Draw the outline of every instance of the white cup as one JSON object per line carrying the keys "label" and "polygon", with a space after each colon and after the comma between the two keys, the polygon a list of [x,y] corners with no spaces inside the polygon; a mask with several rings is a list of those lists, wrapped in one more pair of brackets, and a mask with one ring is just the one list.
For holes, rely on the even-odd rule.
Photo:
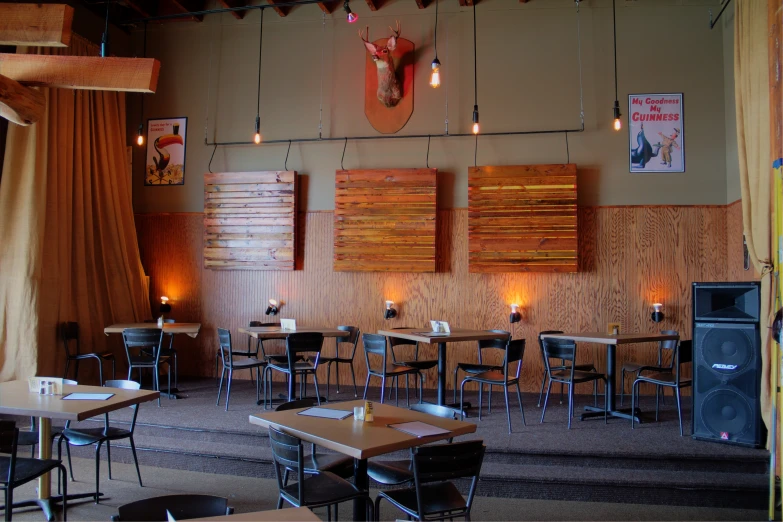
{"label": "white cup", "polygon": [[354,407],[354,418],[357,420],[364,420],[364,408],[362,407],[356,406],[358,407]]}

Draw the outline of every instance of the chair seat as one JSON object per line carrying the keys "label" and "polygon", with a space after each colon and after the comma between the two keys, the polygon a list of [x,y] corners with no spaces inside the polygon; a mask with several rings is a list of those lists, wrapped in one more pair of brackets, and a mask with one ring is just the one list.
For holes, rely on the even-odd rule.
{"label": "chair seat", "polygon": [[336,362],[347,363],[351,363],[354,361],[350,358],[332,357],[321,357],[320,360],[321,363]]}
{"label": "chair seat", "polygon": [[423,501],[423,506],[418,505],[415,488],[396,489],[383,491],[379,494],[406,511],[417,512],[422,515],[462,510],[466,509],[466,502],[464,498],[453,484],[449,482],[432,484],[421,485],[421,497]]}
{"label": "chair seat", "polygon": [[642,369],[643,365],[639,363],[633,362],[627,362],[622,365],[622,371],[628,373],[632,373],[637,372],[641,367]]}
{"label": "chair seat", "polygon": [[[410,374],[416,374],[420,371],[419,369],[406,366],[398,365],[387,366],[387,367],[383,373],[387,376],[394,376]],[[380,376],[382,375],[381,371],[371,370],[371,374]]]}
{"label": "chair seat", "polygon": [[[673,386],[671,387],[677,386],[675,373],[670,372],[656,372],[652,373],[639,375],[635,381],[644,382],[666,386]],[[681,380],[679,385],[682,387],[691,385],[692,380]]]}
{"label": "chair seat", "polygon": [[[312,363],[305,361],[299,361],[294,364],[294,370],[297,372],[311,372],[315,369]],[[268,363],[270,368],[285,373],[289,373],[289,368],[286,360],[285,365],[281,365],[279,362],[271,361]]]}
{"label": "chair seat", "polygon": [[368,473],[369,477],[380,484],[389,485],[396,485],[405,483],[413,480],[413,473],[410,460],[390,461],[380,461],[370,460],[368,463]]}
{"label": "chair seat", "polygon": [[[36,478],[53,469],[57,468],[60,464],[60,460],[47,459],[21,458],[17,457],[13,483],[18,484],[27,482]],[[9,475],[10,457],[0,457],[0,484],[9,484]]]}
{"label": "chair seat", "polygon": [[70,429],[63,430],[62,434],[72,446],[81,446],[94,444],[103,440],[114,440],[131,437],[132,433],[128,430],[113,427],[109,427],[107,431],[102,428]]}
{"label": "chair seat", "polygon": [[354,463],[352,458],[337,454],[327,454],[317,453],[313,454],[305,455],[304,459],[305,471],[311,473],[328,471],[342,478],[351,478],[354,474]]}
{"label": "chair seat", "polygon": [[[575,368],[576,371],[580,371],[595,372],[595,366],[591,363],[584,363],[582,364],[577,364]],[[561,370],[566,370],[570,371],[570,365],[562,365],[560,366],[550,366],[552,371]]]}
{"label": "chair seat", "polygon": [[243,369],[266,366],[268,362],[254,358],[248,358],[241,360],[236,360],[232,361],[232,365],[233,369]]}
{"label": "chair seat", "polygon": [[[592,381],[598,379],[605,379],[604,375],[596,372],[574,370],[573,382],[578,383]],[[567,381],[571,379],[571,369],[565,370],[552,371],[552,378]]]}
{"label": "chair seat", "polygon": [[[144,366],[155,367],[155,358],[150,356],[140,355],[134,355],[130,357],[130,365],[135,367]],[[168,357],[161,356],[159,359],[159,363],[168,363]]]}
{"label": "chair seat", "polygon": [[420,370],[425,370],[433,368],[438,365],[438,360],[411,360],[409,361],[402,361],[394,362],[393,365],[398,366],[406,366]]}
{"label": "chair seat", "polygon": [[[38,429],[34,431],[20,431],[17,442],[18,446],[24,446],[37,445],[39,441],[39,434]],[[58,428],[53,428],[51,432],[53,438],[59,435],[63,431]]]}
{"label": "chair seat", "polygon": [[72,360],[82,360],[90,358],[96,358],[96,357],[101,359],[108,360],[114,359],[114,354],[111,352],[101,352],[99,353],[95,352],[93,353],[81,354],[69,355],[68,358]]}
{"label": "chair seat", "polygon": [[466,377],[465,380],[489,384],[497,384],[512,383],[516,381],[516,378],[507,379],[503,373],[499,371],[488,371]]}
{"label": "chair seat", "polygon": [[[304,498],[305,500],[304,505],[329,505],[333,504],[354,498],[363,494],[353,485],[347,481],[330,472],[321,472],[320,474],[311,476],[305,479],[303,483]],[[281,495],[287,500],[295,505],[301,505],[298,498],[299,492],[299,483],[293,483],[281,489]]]}
{"label": "chair seat", "polygon": [[458,363],[458,368],[466,373],[474,374],[478,374],[490,371],[498,371],[502,372],[502,366],[468,363]]}

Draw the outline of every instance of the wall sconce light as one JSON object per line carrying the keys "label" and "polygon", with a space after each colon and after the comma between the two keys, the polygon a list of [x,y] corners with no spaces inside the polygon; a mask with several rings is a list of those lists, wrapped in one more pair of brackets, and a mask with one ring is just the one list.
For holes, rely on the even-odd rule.
{"label": "wall sconce light", "polygon": [[654,322],[658,323],[662,321],[665,317],[662,311],[663,305],[660,303],[656,303],[652,305],[653,309],[653,313],[651,314],[651,318]]}
{"label": "wall sconce light", "polygon": [[170,304],[168,304],[169,298],[166,296],[161,296],[160,301],[161,299],[161,304],[159,308],[159,312],[162,314],[166,314],[171,312],[172,308]]}
{"label": "wall sconce light", "polygon": [[391,319],[397,316],[397,312],[395,308],[394,307],[394,302],[389,300],[385,301],[386,308],[384,316],[385,319]]}
{"label": "wall sconce light", "polygon": [[268,304],[269,302],[269,305],[265,312],[265,315],[275,315],[279,312],[278,305],[278,301],[274,299],[269,299]]}
{"label": "wall sconce light", "polygon": [[348,0],[345,0],[343,6],[344,10],[346,14],[346,19],[348,23],[353,23],[357,21],[359,16],[352,12],[352,10],[350,9]]}
{"label": "wall sconce light", "polygon": [[509,318],[509,322],[512,323],[516,323],[521,321],[521,314],[519,311],[519,306],[516,304],[512,304],[510,305],[511,309],[511,312]]}

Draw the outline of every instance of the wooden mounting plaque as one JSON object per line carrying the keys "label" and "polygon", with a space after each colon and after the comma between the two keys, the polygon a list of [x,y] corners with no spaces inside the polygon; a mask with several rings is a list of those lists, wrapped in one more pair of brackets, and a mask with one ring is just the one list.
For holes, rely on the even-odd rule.
{"label": "wooden mounting plaque", "polygon": [[436,197],[437,169],[384,169],[379,170],[362,170],[336,171],[336,182],[334,241],[334,271],[435,272]]}
{"label": "wooden mounting plaque", "polygon": [[469,272],[576,272],[578,259],[577,218],[577,184],[575,164],[554,164],[548,165],[498,166],[469,167]]}
{"label": "wooden mounting plaque", "polygon": [[297,175],[295,171],[265,171],[261,172],[205,173],[204,227],[204,267],[219,270],[294,270],[297,185]]}

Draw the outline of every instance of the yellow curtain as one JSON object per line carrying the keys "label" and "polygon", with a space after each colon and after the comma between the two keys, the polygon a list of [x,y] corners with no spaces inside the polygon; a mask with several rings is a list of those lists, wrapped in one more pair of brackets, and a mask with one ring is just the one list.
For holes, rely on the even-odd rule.
{"label": "yellow curtain", "polygon": [[[57,375],[63,372],[65,355],[57,334],[57,324],[66,321],[79,322],[83,351],[106,351],[107,339],[101,331],[109,323],[139,321],[150,318],[147,280],[141,264],[133,217],[126,149],[124,93],[46,89],[48,100],[46,117],[31,127],[9,127],[0,194],[0,345],[0,381],[36,375]],[[68,49],[40,48],[27,51],[48,54],[97,55],[98,47],[75,35]],[[98,372],[85,363],[80,370],[80,381]],[[118,352],[120,367],[125,356]]]}
{"label": "yellow curtain", "polygon": [[770,427],[772,384],[770,380],[770,369],[772,353],[771,325],[774,306],[774,288],[772,282],[772,267],[773,233],[771,229],[774,188],[770,149],[769,85],[767,3],[756,0],[736,0],[735,5],[734,71],[737,123],[738,153],[739,157],[744,231],[751,260],[757,272],[761,274],[761,350],[763,362],[761,385],[761,409],[765,424]]}

